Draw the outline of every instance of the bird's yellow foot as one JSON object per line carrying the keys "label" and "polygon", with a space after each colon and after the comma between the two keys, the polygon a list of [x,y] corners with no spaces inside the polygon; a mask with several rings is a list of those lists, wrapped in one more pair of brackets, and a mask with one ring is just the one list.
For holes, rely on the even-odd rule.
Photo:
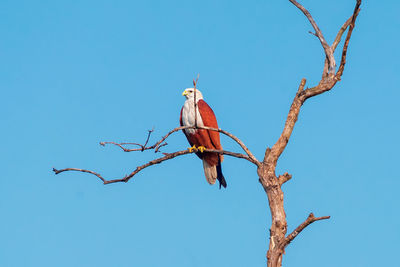
{"label": "bird's yellow foot", "polygon": [[196,146],[194,144],[192,147],[188,148],[189,152],[194,152],[192,151],[197,150]]}
{"label": "bird's yellow foot", "polygon": [[200,146],[196,149],[200,150],[201,154],[202,153],[206,150],[206,147],[202,146]]}

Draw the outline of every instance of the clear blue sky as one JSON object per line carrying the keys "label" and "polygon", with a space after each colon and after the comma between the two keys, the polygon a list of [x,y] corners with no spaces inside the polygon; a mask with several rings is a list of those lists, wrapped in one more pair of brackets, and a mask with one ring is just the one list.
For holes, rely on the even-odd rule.
{"label": "clear blue sky", "polygon": [[[312,29],[305,17],[287,1],[124,1],[34,1],[2,0],[0,4],[1,175],[0,184],[0,266],[10,267],[117,266],[264,266],[270,218],[266,195],[258,181],[255,167],[246,161],[227,157],[222,167],[229,186],[223,191],[206,183],[200,162],[194,155],[187,155],[143,171],[127,184],[103,185],[96,177],[79,173],[52,174],[51,168],[78,167],[98,171],[108,178],[118,178],[130,172],[135,166],[155,157],[154,153],[124,153],[115,147],[100,147],[98,141],[144,141],[147,129],[155,128],[154,140],[178,125],[179,113],[184,100],[181,93],[200,72],[199,87],[217,115],[220,126],[241,138],[258,158],[262,158],[265,148],[272,145],[279,136],[290,104],[301,78],[307,78],[309,87],[319,81],[324,57],[318,40],[307,32]],[[365,1],[350,44],[348,60],[342,81],[330,92],[309,100],[304,106],[290,142],[278,164],[278,174],[288,171],[294,178],[283,186],[289,231],[302,222],[311,210],[316,216],[331,215],[331,220],[316,223],[307,229],[286,249],[284,266],[395,266],[398,260],[400,234],[398,153],[400,129],[398,103],[400,96],[398,33],[400,26],[399,1]],[[308,8],[331,43],[339,28],[352,12],[355,0],[317,1],[303,0],[303,4]],[[188,148],[184,134],[179,132],[169,140],[168,152]],[[224,149],[241,151],[230,139],[222,138]]]}

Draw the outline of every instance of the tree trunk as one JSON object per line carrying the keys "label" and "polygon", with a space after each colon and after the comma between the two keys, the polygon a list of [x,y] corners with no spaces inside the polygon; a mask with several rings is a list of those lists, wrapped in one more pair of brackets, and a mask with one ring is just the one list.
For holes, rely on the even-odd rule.
{"label": "tree trunk", "polygon": [[284,198],[283,191],[281,190],[281,186],[275,174],[275,165],[263,162],[258,169],[259,180],[263,187],[268,197],[269,204],[271,213],[272,222],[270,230],[270,237],[269,248],[267,254],[267,267],[280,267],[282,264],[282,255],[284,251],[284,247],[282,245],[285,239],[287,231],[287,227],[286,214],[285,214],[283,198]]}

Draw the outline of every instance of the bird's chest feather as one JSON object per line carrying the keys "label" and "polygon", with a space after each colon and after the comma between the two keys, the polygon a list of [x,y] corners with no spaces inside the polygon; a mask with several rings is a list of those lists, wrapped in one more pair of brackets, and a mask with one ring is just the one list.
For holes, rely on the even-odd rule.
{"label": "bird's chest feather", "polygon": [[[195,118],[194,105],[194,101],[190,101],[188,100],[186,101],[185,101],[182,112],[182,122],[184,126],[191,126],[195,124]],[[203,123],[203,122],[197,106],[197,125],[200,126],[204,126]],[[188,134],[194,134],[196,130],[192,129],[185,129],[184,131]]]}

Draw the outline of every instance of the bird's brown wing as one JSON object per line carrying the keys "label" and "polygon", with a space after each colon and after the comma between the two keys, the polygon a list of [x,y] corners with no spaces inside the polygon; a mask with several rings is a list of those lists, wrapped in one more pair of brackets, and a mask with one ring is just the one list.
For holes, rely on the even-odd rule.
{"label": "bird's brown wing", "polygon": [[[209,105],[203,100],[199,100],[198,103],[198,107],[204,126],[208,127],[217,128],[218,128],[216,117],[213,111]],[[206,130],[206,131],[213,146],[214,147],[209,147],[207,148],[212,148],[220,150],[222,150],[222,147],[220,141],[220,137],[219,132],[210,130]]]}

